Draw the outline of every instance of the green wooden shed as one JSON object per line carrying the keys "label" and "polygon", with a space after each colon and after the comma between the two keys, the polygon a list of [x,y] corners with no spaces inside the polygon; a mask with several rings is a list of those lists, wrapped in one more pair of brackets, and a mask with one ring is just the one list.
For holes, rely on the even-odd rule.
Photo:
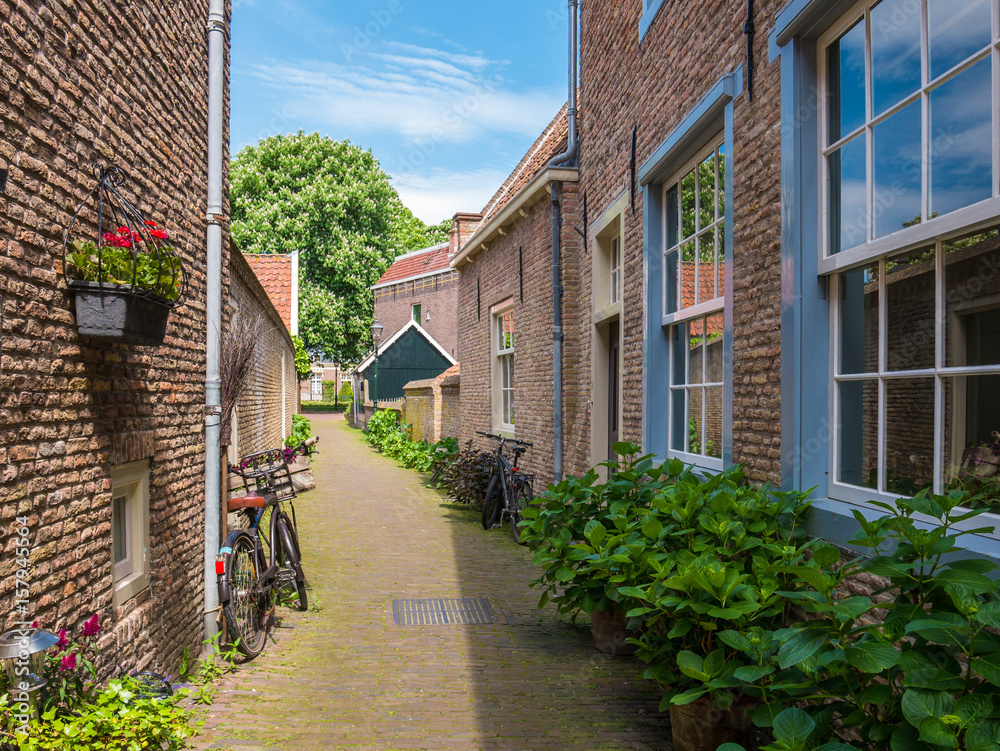
{"label": "green wooden shed", "polygon": [[[457,362],[415,321],[410,322],[379,346],[377,392],[378,401],[386,401],[402,399],[404,395],[403,388],[408,382],[435,378]],[[372,394],[372,382],[376,368],[373,352],[354,371],[361,379],[368,382],[368,393]]]}

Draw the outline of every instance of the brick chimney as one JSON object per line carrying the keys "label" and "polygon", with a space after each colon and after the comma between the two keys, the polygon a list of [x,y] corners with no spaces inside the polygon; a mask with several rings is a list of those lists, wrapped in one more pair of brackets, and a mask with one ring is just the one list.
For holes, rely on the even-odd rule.
{"label": "brick chimney", "polygon": [[453,218],[452,223],[452,228],[449,235],[450,244],[449,253],[449,259],[458,254],[477,229],[483,218],[483,214],[463,213],[456,213]]}

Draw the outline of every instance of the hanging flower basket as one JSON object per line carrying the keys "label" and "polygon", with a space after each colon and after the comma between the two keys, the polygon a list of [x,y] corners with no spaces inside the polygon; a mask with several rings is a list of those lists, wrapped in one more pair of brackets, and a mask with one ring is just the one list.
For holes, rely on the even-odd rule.
{"label": "hanging flower basket", "polygon": [[[146,345],[157,345],[163,342],[170,311],[183,300],[186,282],[181,262],[170,242],[167,231],[154,222],[144,218],[137,208],[122,196],[119,189],[125,182],[125,173],[115,166],[94,165],[97,184],[78,207],[67,230],[64,242],[64,267],[69,286],[75,296],[78,329],[82,336]],[[83,211],[90,211],[96,218],[96,239],[71,238],[74,226]]]}

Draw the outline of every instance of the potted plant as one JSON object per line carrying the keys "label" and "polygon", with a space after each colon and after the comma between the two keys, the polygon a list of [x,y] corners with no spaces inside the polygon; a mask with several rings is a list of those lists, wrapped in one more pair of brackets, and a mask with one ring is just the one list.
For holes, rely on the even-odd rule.
{"label": "potted plant", "polygon": [[[640,554],[631,570],[623,559],[628,575],[618,591],[638,604],[627,613],[630,619],[644,623],[644,633],[636,639],[639,658],[650,664],[645,676],[657,680],[666,690],[660,709],[669,708],[675,751],[713,751],[724,742],[745,742],[751,726],[750,714],[755,702],[743,692],[751,663],[730,635],[787,625],[793,602],[782,593],[792,587],[793,577],[780,569],[800,565],[815,542],[806,542],[802,523],[810,505],[802,493],[784,493],[746,483],[740,467],[719,474],[702,477],[689,472],[680,475],[656,496],[649,513],[634,520],[637,537],[630,547]],[[617,552],[621,559],[633,556],[627,547]]]}
{"label": "potted plant", "polygon": [[[118,189],[124,182],[124,173],[117,167],[106,168],[97,165],[98,184],[82,202],[68,228],[64,245],[64,269],[75,298],[78,328],[81,335],[155,346],[163,341],[170,312],[180,301],[183,295],[185,280],[182,263],[171,244],[168,232],[154,221],[145,219],[137,209],[122,196]],[[69,239],[83,208],[98,195],[96,239]]]}
{"label": "potted plant", "polygon": [[593,469],[581,477],[570,476],[544,493],[536,504],[523,511],[522,536],[535,550],[534,563],[545,570],[531,585],[542,590],[539,607],[550,601],[557,605],[559,612],[576,617],[580,610],[591,617],[595,648],[613,654],[634,654],[636,648],[627,638],[638,634],[626,626],[626,613],[635,603],[621,592],[621,584],[629,575],[623,566],[634,569],[637,557],[641,557],[645,540],[640,540],[642,522],[636,522],[649,513],[657,493],[687,471],[680,461],[656,467],[651,456],[639,456],[640,446],[623,441],[612,447],[622,460],[602,463],[609,473],[605,483]]}

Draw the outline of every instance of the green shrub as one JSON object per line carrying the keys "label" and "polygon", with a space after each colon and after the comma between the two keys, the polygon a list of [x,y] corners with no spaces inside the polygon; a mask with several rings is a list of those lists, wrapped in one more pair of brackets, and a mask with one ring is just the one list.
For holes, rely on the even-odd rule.
{"label": "green shrub", "polygon": [[299,413],[292,416],[292,434],[285,439],[285,447],[296,447],[313,436],[310,420]]}
{"label": "green shrub", "polygon": [[338,395],[340,400],[349,402],[353,400],[353,391],[351,383],[348,381],[344,381]]}
{"label": "green shrub", "polygon": [[[79,704],[73,713],[61,712],[55,707],[43,712],[39,718],[31,721],[28,736],[16,731],[16,726],[9,724],[5,730],[15,737],[21,751],[64,751],[70,747],[75,751],[130,751],[142,748],[154,748],[169,751],[185,748],[195,732],[190,726],[190,715],[178,705],[181,695],[165,698],[145,698],[141,687],[129,678],[113,680],[89,701]],[[9,697],[5,695],[0,700],[0,709],[7,724],[13,722]]]}
{"label": "green shrub", "polygon": [[463,450],[457,453],[442,474],[441,484],[454,498],[457,503],[480,505],[484,500],[491,471],[496,460],[492,452],[480,451],[473,447],[473,443],[470,439]]}
{"label": "green shrub", "polygon": [[322,402],[331,402],[335,403],[339,402],[335,382],[322,382]]}
{"label": "green shrub", "polygon": [[303,401],[301,404],[301,411],[303,414],[310,413],[319,413],[342,412],[347,411],[350,407],[350,403],[342,401],[338,403],[331,402],[309,401]]}

